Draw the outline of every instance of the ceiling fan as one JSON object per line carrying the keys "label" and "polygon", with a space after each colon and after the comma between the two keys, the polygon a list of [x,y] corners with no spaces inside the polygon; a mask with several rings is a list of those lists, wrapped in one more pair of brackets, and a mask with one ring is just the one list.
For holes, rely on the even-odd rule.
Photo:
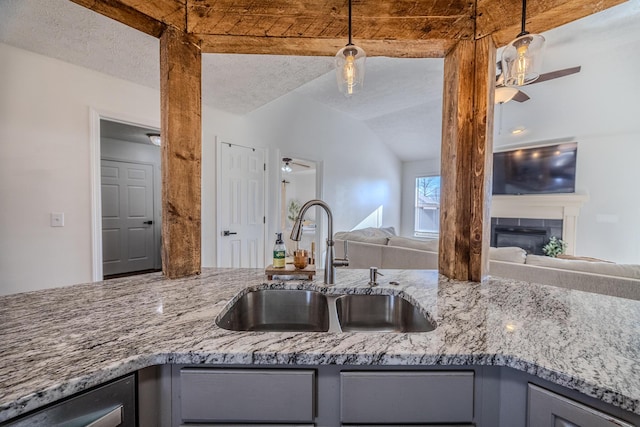
{"label": "ceiling fan", "polygon": [[285,164],[281,168],[283,172],[287,172],[288,173],[292,171],[292,169],[290,165],[296,165],[302,167],[309,168],[310,166],[305,164],[293,161],[293,159],[286,157],[285,157],[281,159],[284,163]]}
{"label": "ceiling fan", "polygon": [[[530,99],[528,95],[515,87],[509,87],[504,85],[504,76],[502,70],[502,66],[501,62],[497,62],[496,84],[495,103],[498,104],[502,104],[512,100],[519,102],[524,102]],[[528,84],[534,84],[566,76],[580,72],[581,66],[573,67],[541,74],[538,79]]]}

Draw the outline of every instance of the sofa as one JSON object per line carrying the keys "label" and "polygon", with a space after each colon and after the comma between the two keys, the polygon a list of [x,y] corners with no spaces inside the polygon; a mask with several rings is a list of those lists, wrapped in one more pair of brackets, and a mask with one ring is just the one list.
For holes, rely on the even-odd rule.
{"label": "sofa", "polygon": [[[579,259],[564,259],[528,254],[524,249],[517,247],[491,248],[489,250],[489,274],[493,276],[551,285],[614,296],[640,300],[640,265],[630,264],[618,264],[604,261]],[[383,269],[438,269],[438,239],[419,239],[397,236],[392,226],[387,228],[368,228],[334,234],[335,254],[340,258],[344,256],[344,243],[348,242],[349,268],[368,268],[373,266]]]}

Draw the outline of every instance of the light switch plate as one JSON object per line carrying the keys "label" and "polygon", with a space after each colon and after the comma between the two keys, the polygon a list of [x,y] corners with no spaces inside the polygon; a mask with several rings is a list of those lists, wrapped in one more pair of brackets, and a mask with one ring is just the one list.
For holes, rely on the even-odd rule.
{"label": "light switch plate", "polygon": [[64,213],[58,213],[52,212],[50,215],[50,226],[53,227],[63,227],[64,225]]}

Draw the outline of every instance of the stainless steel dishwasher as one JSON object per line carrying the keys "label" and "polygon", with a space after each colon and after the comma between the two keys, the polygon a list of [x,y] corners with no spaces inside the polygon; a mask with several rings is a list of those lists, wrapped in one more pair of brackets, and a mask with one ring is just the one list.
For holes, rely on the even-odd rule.
{"label": "stainless steel dishwasher", "polygon": [[2,427],[54,427],[136,427],[136,405],[135,394],[136,386],[135,375],[133,374],[61,401],[27,415],[0,425]]}

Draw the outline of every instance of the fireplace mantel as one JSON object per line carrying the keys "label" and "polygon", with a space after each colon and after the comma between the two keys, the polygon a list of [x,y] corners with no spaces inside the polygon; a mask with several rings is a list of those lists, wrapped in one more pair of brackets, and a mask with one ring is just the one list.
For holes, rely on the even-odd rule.
{"label": "fireplace mantel", "polygon": [[575,247],[577,227],[577,220],[580,209],[589,199],[589,195],[576,193],[563,194],[528,195],[492,195],[491,217],[508,218],[556,219],[563,219],[563,233],[562,238],[568,245],[566,253],[570,255],[575,254]]}

